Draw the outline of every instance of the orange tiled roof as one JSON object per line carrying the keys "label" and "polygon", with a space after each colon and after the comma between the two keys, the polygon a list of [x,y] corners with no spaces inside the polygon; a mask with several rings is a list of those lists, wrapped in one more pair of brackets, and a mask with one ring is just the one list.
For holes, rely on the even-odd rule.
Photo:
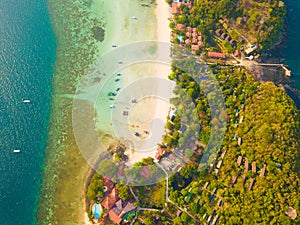
{"label": "orange tiled roof", "polygon": [[121,218],[112,210],[109,211],[109,216],[112,221],[113,222],[117,224],[121,224],[120,223],[122,220],[122,218]]}
{"label": "orange tiled roof", "polygon": [[111,209],[116,202],[118,198],[118,190],[117,192],[116,188],[113,188],[113,189],[110,194],[106,196],[104,200],[102,202],[103,207],[109,210],[110,209]]}

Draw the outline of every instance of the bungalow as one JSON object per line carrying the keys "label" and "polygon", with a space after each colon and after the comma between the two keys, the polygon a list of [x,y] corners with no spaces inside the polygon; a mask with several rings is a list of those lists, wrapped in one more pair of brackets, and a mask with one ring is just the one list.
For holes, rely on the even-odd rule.
{"label": "bungalow", "polygon": [[191,47],[192,51],[198,51],[199,50],[199,46],[197,45],[192,45]]}
{"label": "bungalow", "polygon": [[250,185],[249,183],[248,189],[249,191],[252,190],[254,183],[255,179],[253,178],[250,179]]}
{"label": "bungalow", "polygon": [[198,36],[197,32],[193,32],[192,35],[192,37],[197,38]]}
{"label": "bungalow", "polygon": [[227,36],[225,40],[228,42],[229,42],[233,39],[229,36]]}
{"label": "bungalow", "polygon": [[245,166],[244,171],[244,172],[248,172],[249,168],[249,161],[247,157],[246,156],[245,161],[244,168]]}
{"label": "bungalow", "polygon": [[243,158],[243,157],[239,155],[237,162],[238,166],[241,166]]}
{"label": "bungalow", "polygon": [[217,29],[215,32],[215,33],[219,38],[223,33],[223,31],[221,29]]}
{"label": "bungalow", "polygon": [[180,14],[181,13],[180,6],[181,3],[179,2],[172,2],[172,10],[171,11],[173,15],[176,14]]}
{"label": "bungalow", "polygon": [[265,176],[266,170],[266,164],[264,164],[264,165],[260,172],[260,177],[261,177]]}
{"label": "bungalow", "polygon": [[204,45],[202,41],[199,41],[198,44],[199,47],[202,47]]}
{"label": "bungalow", "polygon": [[197,32],[197,28],[192,28],[192,30],[195,34]]}
{"label": "bungalow", "polygon": [[192,33],[188,31],[187,33],[186,31],[186,37],[191,37],[192,35]]}
{"label": "bungalow", "polygon": [[238,145],[239,147],[242,143],[242,140],[240,136],[238,139]]}
{"label": "bungalow", "polygon": [[203,38],[200,34],[198,37],[198,41],[201,41],[202,43],[203,39]]}
{"label": "bungalow", "polygon": [[226,149],[223,153],[222,151],[221,157],[223,160],[226,154],[227,150]]}
{"label": "bungalow", "polygon": [[218,58],[225,59],[226,57],[227,56],[223,53],[215,52],[208,52],[208,56],[212,58]]}
{"label": "bungalow", "polygon": [[219,170],[222,164],[222,160],[220,160],[217,165],[218,166],[216,166]]}
{"label": "bungalow", "polygon": [[221,37],[224,41],[228,36],[226,33],[222,33]]}
{"label": "bungalow", "polygon": [[236,47],[237,43],[236,41],[232,39],[230,42],[230,43],[232,47]]}
{"label": "bungalow", "polygon": [[199,41],[195,38],[193,38],[192,41],[193,44],[197,44],[198,42]]}
{"label": "bungalow", "polygon": [[233,177],[231,183],[230,187],[234,187],[233,186],[236,182],[238,178],[239,175],[237,173],[237,175]]}
{"label": "bungalow", "polygon": [[192,27],[188,26],[187,29],[188,32],[192,32]]}
{"label": "bungalow", "polygon": [[185,29],[185,25],[181,24],[176,24],[176,28],[180,31],[184,31]]}
{"label": "bungalow", "polygon": [[185,42],[185,44],[189,44],[188,45],[192,43],[190,39],[186,39]]}
{"label": "bungalow", "polygon": [[256,165],[256,162],[252,162],[252,171],[255,175],[257,171]]}

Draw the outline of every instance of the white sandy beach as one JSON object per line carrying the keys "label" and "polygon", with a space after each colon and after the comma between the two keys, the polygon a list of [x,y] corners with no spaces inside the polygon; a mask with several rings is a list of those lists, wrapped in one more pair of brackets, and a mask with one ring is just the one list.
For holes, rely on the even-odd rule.
{"label": "white sandy beach", "polygon": [[[119,139],[123,138],[135,143],[135,148],[139,149],[138,151],[128,150],[129,158],[129,164],[139,161],[143,158],[151,156],[154,157],[156,153],[157,143],[161,142],[161,138],[164,131],[164,126],[170,107],[168,99],[172,94],[172,89],[170,84],[164,82],[170,82],[167,77],[170,73],[170,65],[166,65],[162,63],[142,63],[125,68],[121,71],[122,75],[118,84],[112,83],[107,86],[107,92],[110,87],[113,91],[117,87],[122,88],[114,103],[115,107],[113,116],[107,105],[112,103],[107,100],[96,104],[96,111],[101,116],[97,117],[96,127],[101,130],[110,127]],[[112,45],[122,46],[133,42],[154,40],[170,43],[169,12],[169,5],[163,0],[157,0],[155,10],[145,7],[141,7],[138,1],[124,0],[113,4],[107,1],[101,1],[102,3],[96,6],[96,9],[95,14],[100,17],[104,12],[107,20],[106,40],[98,45],[102,52],[108,52],[112,50]],[[156,77],[166,80],[160,83],[159,79],[152,81],[148,88],[138,86],[136,91],[130,90],[133,83],[137,82],[143,78],[147,79],[150,77]],[[138,102],[133,105],[131,101],[132,97],[138,97]],[[163,95],[167,98],[159,98],[160,90],[165,90]],[[129,113],[128,117],[123,115],[125,108]],[[89,224],[85,213],[85,225]],[[106,10],[105,12],[101,11],[101,4]],[[137,131],[141,135],[138,137],[134,136]],[[151,95],[146,91],[150,89]],[[141,94],[135,96],[135,92]],[[145,96],[141,97],[144,92]]]}
{"label": "white sandy beach", "polygon": [[[162,63],[147,63],[145,62],[125,68],[121,71],[122,75],[118,84],[112,82],[106,86],[113,91],[118,87],[122,88],[114,103],[103,99],[107,98],[104,94],[99,102],[97,111],[99,115],[98,127],[105,131],[109,130],[119,138],[125,140],[130,143],[131,150],[128,150],[129,158],[129,164],[139,161],[145,157],[154,157],[156,152],[157,144],[161,142],[161,138],[164,132],[164,127],[170,106],[168,99],[172,96],[172,88],[168,87],[159,80],[152,79],[153,84],[148,87],[140,87],[133,91],[131,86],[136,82],[144,78],[155,77],[168,80],[168,76],[170,73],[170,65],[166,65]],[[155,10],[143,7],[139,5],[129,4],[129,0],[126,0],[114,5],[113,12],[114,18],[110,18],[111,23],[107,25],[111,28],[107,34],[107,39],[101,44],[103,49],[112,50],[112,44],[119,46],[138,41],[143,41],[156,40],[160,42],[170,42],[169,15],[170,17],[169,6],[164,0],[157,0]],[[133,105],[131,102],[132,97],[139,98],[138,103]],[[159,98],[160,93],[163,88],[169,93],[164,93],[164,98]],[[106,105],[113,104],[117,107],[112,110],[108,110]],[[123,111],[129,111],[129,117],[123,116]],[[134,135],[139,132],[139,137]],[[150,93],[145,90],[151,89]]]}

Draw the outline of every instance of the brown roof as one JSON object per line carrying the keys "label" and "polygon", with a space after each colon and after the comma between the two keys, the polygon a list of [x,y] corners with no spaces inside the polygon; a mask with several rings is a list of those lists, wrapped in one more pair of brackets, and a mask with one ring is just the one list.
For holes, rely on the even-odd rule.
{"label": "brown roof", "polygon": [[105,186],[106,186],[108,191],[110,192],[113,188],[115,184],[113,183],[115,182],[113,182],[108,178],[104,176],[102,178],[104,185]]}
{"label": "brown roof", "polygon": [[256,163],[257,162],[252,162],[252,172],[255,173],[257,172]]}
{"label": "brown roof", "polygon": [[244,168],[245,166],[244,172],[247,172],[249,169],[249,161],[247,157],[246,156],[245,161]]}
{"label": "brown roof", "polygon": [[203,40],[202,36],[198,36],[198,40],[201,41]]}
{"label": "brown roof", "polygon": [[192,30],[192,28],[191,27],[187,27],[187,31],[191,32]]}
{"label": "brown roof", "polygon": [[215,52],[208,52],[208,56],[211,57],[216,58],[220,58],[225,59],[226,57],[227,56],[223,53]]}
{"label": "brown roof", "polygon": [[192,34],[190,32],[186,32],[186,36],[189,37],[191,37]]}
{"label": "brown roof", "polygon": [[147,167],[145,166],[141,169],[140,174],[140,175],[146,177],[144,178],[149,178],[151,174],[150,173]]}
{"label": "brown roof", "polygon": [[196,38],[198,35],[196,32],[193,32],[192,35],[192,37]]}
{"label": "brown roof", "polygon": [[242,156],[238,156],[237,162],[238,166],[241,166],[242,161],[243,157]]}
{"label": "brown roof", "polygon": [[250,179],[250,185],[249,183],[248,189],[249,191],[252,190],[255,179],[253,178]]}
{"label": "brown roof", "polygon": [[107,209],[108,210],[112,208],[116,202],[118,198],[118,190],[117,192],[116,188],[113,188],[109,195],[108,194],[102,202],[103,207]]}
{"label": "brown roof", "polygon": [[266,171],[266,164],[263,165],[265,166],[261,169],[260,176],[260,177],[264,176]]}
{"label": "brown roof", "polygon": [[197,32],[197,28],[192,28],[193,32]]}
{"label": "brown roof", "polygon": [[196,44],[198,41],[196,38],[193,38],[192,41],[192,43]]}
{"label": "brown roof", "polygon": [[204,45],[202,41],[198,41],[198,46],[201,47]]}
{"label": "brown roof", "polygon": [[120,223],[122,220],[122,218],[121,218],[112,210],[109,211],[109,216],[112,221],[113,222],[117,224],[121,224]]}

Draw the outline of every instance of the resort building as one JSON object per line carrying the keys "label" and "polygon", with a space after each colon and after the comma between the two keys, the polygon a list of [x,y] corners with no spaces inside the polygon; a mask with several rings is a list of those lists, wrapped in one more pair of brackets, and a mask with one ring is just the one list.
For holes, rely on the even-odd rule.
{"label": "resort building", "polygon": [[217,52],[208,52],[208,57],[215,58],[226,59],[226,54]]}

